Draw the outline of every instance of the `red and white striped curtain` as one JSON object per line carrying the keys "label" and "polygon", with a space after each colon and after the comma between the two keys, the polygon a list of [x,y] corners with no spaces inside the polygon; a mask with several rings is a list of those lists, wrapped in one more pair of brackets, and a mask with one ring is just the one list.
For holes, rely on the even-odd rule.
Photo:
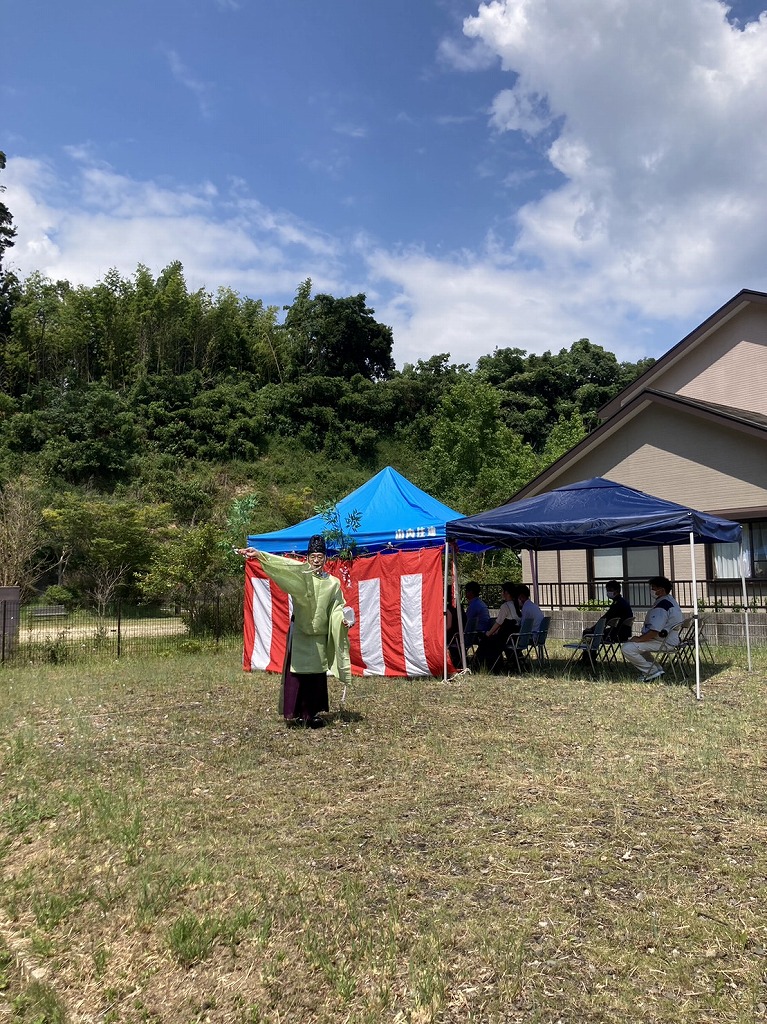
{"label": "red and white striped curtain", "polygon": [[[356,675],[410,676],[442,676],[444,639],[442,548],[425,548],[418,551],[380,554],[354,560],[349,574],[347,566],[328,561],[326,569],[340,579],[345,602],[355,610],[356,624],[350,631],[352,672]],[[282,671],[290,613],[290,598],[274,583],[266,577],[257,562],[246,561],[246,586],[244,632],[244,670]]]}

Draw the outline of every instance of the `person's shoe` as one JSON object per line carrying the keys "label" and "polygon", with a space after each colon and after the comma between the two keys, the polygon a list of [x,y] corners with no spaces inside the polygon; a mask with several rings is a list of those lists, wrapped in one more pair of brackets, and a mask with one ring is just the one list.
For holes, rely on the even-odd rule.
{"label": "person's shoe", "polygon": [[326,722],[318,716],[314,716],[316,717],[310,719],[307,724],[309,728],[314,729],[318,729],[322,728],[326,726]]}
{"label": "person's shoe", "polygon": [[304,719],[299,717],[286,720],[287,728],[303,728],[308,724]]}
{"label": "person's shoe", "polygon": [[664,670],[659,667],[653,667],[644,677],[645,681],[650,681],[659,678],[664,675]]}

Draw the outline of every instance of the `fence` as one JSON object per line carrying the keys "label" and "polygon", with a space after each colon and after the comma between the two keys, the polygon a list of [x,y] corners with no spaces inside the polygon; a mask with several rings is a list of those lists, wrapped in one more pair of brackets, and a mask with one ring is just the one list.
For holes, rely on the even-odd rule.
{"label": "fence", "polygon": [[[84,609],[68,610],[62,605],[20,605],[14,600],[0,600],[0,664],[62,663],[99,658],[110,659],[140,655],[225,649],[235,653],[241,650],[243,641],[243,596],[240,590],[212,595],[187,609],[171,607],[151,611],[118,605],[103,617]],[[589,591],[586,583],[566,585],[574,591],[570,596],[576,606],[560,607],[546,587],[541,588],[540,605],[552,614],[551,638],[570,640],[600,615],[600,608],[585,608],[589,601]],[[737,595],[732,591],[727,608],[702,609],[709,641],[714,645],[742,645],[745,641],[745,616],[742,610],[735,610]],[[767,646],[767,616],[763,600],[758,611],[749,615],[750,640],[754,646]],[[500,604],[500,585],[483,586],[483,596],[492,609]],[[682,607],[691,608],[691,588],[675,583],[675,592],[680,595]],[[637,606],[637,618],[645,613]]]}
{"label": "fence", "polygon": [[2,629],[0,648],[0,664],[63,663],[100,657],[110,659],[128,656],[224,648],[236,651],[243,643],[243,597],[240,591],[213,594],[189,608],[169,607],[149,610],[118,604],[103,615],[84,609],[67,610],[63,605],[20,605],[16,601],[0,600],[0,622]]}
{"label": "fence", "polygon": [[[692,581],[676,579],[674,583],[674,593],[685,615],[696,609],[705,625],[706,635],[711,645],[738,646],[745,644],[745,618],[741,583],[710,580],[697,581],[694,605]],[[549,635],[554,639],[568,640],[579,636],[582,629],[595,621],[609,602],[596,600],[595,593],[604,597],[604,580],[592,584],[585,581],[568,583],[540,583],[538,603],[552,618]],[[767,580],[747,580],[746,596],[749,613],[749,638],[753,646],[767,646]],[[651,600],[646,580],[628,582],[628,596],[634,610],[636,620],[640,625]],[[481,585],[482,598],[491,610],[498,608],[502,601],[501,587],[498,583]]]}
{"label": "fence", "polygon": [[[744,603],[741,582],[709,579],[696,580],[694,595],[692,580],[675,578],[673,592],[682,609],[705,611],[742,611]],[[585,607],[597,597],[604,598],[604,585],[607,580],[597,580],[590,584],[584,581],[563,583],[545,582],[539,583],[539,603],[543,608],[564,609]],[[767,580],[761,578],[746,580],[746,601],[750,611],[767,611]],[[650,595],[646,579],[638,580],[629,580],[626,589],[626,596],[633,607],[640,608],[647,605]]]}

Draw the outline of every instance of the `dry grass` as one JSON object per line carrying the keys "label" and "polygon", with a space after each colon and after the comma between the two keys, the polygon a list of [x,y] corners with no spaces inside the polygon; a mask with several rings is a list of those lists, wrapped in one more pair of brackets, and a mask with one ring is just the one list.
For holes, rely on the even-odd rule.
{"label": "dry grass", "polygon": [[[719,667],[697,704],[685,687],[549,677],[354,681],[343,712],[320,731],[288,731],[276,716],[276,678],[242,674],[234,658],[203,655],[100,666],[2,672],[2,931],[10,949],[45,972],[43,981],[76,1022],[303,1022],[754,1022],[767,1017],[767,830],[765,778],[764,654],[750,677],[741,667]],[[8,991],[24,990],[17,976]]]}

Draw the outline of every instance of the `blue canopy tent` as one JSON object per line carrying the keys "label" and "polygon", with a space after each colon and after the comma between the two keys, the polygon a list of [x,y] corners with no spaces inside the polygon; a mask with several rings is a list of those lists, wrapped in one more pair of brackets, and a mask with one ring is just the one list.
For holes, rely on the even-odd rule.
{"label": "blue canopy tent", "polygon": [[[445,525],[448,520],[455,520],[460,514],[417,487],[391,467],[387,467],[337,503],[335,508],[343,525],[350,513],[360,513],[360,528],[350,533],[359,556],[373,555],[380,552],[415,551],[425,548],[443,547],[445,552],[443,579],[444,600],[446,607],[449,550],[445,534]],[[274,554],[304,554],[311,536],[328,531],[328,522],[320,515],[315,515],[294,526],[278,531],[248,537],[248,546]],[[448,678],[446,647],[443,659],[443,678]],[[469,542],[467,550],[475,550],[474,546]]]}
{"label": "blue canopy tent", "polygon": [[[738,523],[713,516],[650,495],[603,478],[595,478],[576,483],[530,498],[508,503],[486,512],[447,522],[446,537],[464,551],[483,545],[487,547],[525,548],[532,552],[593,548],[690,543],[693,594],[696,588],[694,557],[694,542],[742,542],[742,529]],[[700,698],[699,641],[696,617],[695,622],[696,656],[696,695]],[[748,617],[746,612],[746,634],[749,668],[751,663]],[[744,603],[747,607],[745,579],[742,574]]]}
{"label": "blue canopy tent", "polygon": [[[343,523],[351,512],[361,512],[360,529],[351,534],[359,554],[363,555],[388,550],[412,550],[445,545],[445,525],[448,520],[455,520],[460,514],[417,487],[391,467],[386,467],[360,487],[338,502],[336,508]],[[328,530],[327,521],[319,514],[293,526],[279,531],[248,537],[248,545],[274,554],[304,553],[311,536]]]}

